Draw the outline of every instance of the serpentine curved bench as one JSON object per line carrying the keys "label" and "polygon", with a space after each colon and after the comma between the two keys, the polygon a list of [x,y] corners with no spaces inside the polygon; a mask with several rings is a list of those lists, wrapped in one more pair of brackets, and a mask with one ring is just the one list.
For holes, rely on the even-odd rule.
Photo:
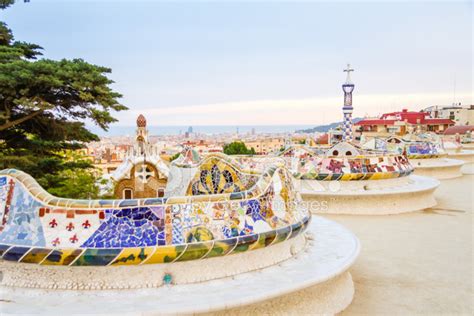
{"label": "serpentine curved bench", "polygon": [[412,176],[413,168],[408,159],[403,155],[377,151],[364,150],[349,143],[342,142],[328,149],[313,149],[302,146],[293,146],[280,153],[280,157],[285,158],[287,166],[297,180],[302,197],[308,202],[308,208],[315,213],[358,214],[369,214],[376,215],[400,213],[425,209],[436,205],[433,193],[440,183],[436,180],[419,176]]}
{"label": "serpentine curved bench", "polygon": [[464,160],[453,159],[449,158],[448,154],[443,147],[443,143],[431,141],[427,138],[417,138],[414,140],[409,141],[391,136],[387,141],[391,143],[392,149],[401,152],[406,152],[407,157],[415,168],[414,172],[416,175],[432,177],[438,179],[450,179],[462,176],[461,168],[464,164]]}
{"label": "serpentine curved bench", "polygon": [[464,149],[462,145],[453,141],[444,141],[443,144],[449,158],[455,159],[457,160],[461,160],[465,162],[465,165],[472,164],[474,163],[474,150],[472,150]]}
{"label": "serpentine curved bench", "polygon": [[206,185],[194,181],[189,184],[190,195],[161,198],[123,200],[77,200],[54,197],[41,188],[32,177],[21,171],[10,169],[0,171],[0,270],[3,274],[1,285],[31,287],[73,289],[91,289],[156,287],[166,283],[190,283],[214,279],[246,272],[275,264],[291,257],[304,247],[305,239],[303,233],[312,217],[299,203],[298,195],[293,186],[291,178],[284,166],[279,165],[269,166],[264,173],[249,175],[244,173],[230,162],[215,157],[199,167],[202,174],[206,174],[210,178],[200,177]]}

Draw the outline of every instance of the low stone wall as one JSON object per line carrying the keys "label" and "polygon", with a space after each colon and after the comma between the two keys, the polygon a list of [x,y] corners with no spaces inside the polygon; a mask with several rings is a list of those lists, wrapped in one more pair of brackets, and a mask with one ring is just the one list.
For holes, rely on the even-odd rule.
{"label": "low stone wall", "polygon": [[456,178],[462,176],[462,172],[461,169],[464,164],[464,161],[455,159],[445,158],[434,158],[430,159],[414,159],[410,161],[415,168],[415,172],[413,173],[417,175],[431,177],[439,180]]}
{"label": "low stone wall", "polygon": [[453,159],[460,160],[465,162],[465,164],[470,164],[474,163],[474,150],[463,150],[459,151],[448,151],[448,157]]}
{"label": "low stone wall", "polygon": [[[355,291],[354,284],[351,273],[347,271],[342,274],[328,281],[294,293],[249,306],[228,310],[210,314],[209,316],[219,316],[224,315],[228,316],[239,315],[268,315],[269,311],[279,311],[283,316],[286,312],[295,315],[334,315],[339,313],[346,309],[351,303],[354,297]],[[295,302],[311,302],[311,304],[301,304],[295,305]]]}
{"label": "low stone wall", "polygon": [[412,175],[412,176],[394,179],[376,180],[352,181],[348,182],[342,181],[325,181],[303,180],[300,183],[302,196],[308,209],[315,214],[343,214],[366,215],[382,215],[402,213],[421,210],[435,206],[437,203],[433,194],[440,182],[435,179]]}

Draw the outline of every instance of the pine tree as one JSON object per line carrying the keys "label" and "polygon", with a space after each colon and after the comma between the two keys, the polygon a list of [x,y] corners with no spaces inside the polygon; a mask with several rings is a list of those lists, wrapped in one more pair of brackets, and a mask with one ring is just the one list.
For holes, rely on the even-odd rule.
{"label": "pine tree", "polygon": [[[88,119],[106,131],[109,124],[116,121],[110,112],[128,109],[117,101],[122,96],[109,87],[114,82],[106,76],[112,69],[91,64],[81,59],[66,60],[53,60],[41,58],[43,48],[39,45],[15,40],[12,32],[4,22],[0,22],[0,169],[9,168],[20,169],[32,175],[47,189],[57,192],[63,182],[67,170],[82,170],[91,168],[90,162],[83,159],[71,159],[68,153],[83,147],[85,143],[99,140],[98,136],[89,131],[83,122]],[[0,0],[0,9],[4,9],[13,4],[14,0]]]}

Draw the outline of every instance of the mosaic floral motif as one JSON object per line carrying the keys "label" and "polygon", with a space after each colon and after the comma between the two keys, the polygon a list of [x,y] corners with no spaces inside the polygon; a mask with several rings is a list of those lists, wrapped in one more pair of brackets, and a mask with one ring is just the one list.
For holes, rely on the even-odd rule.
{"label": "mosaic floral motif", "polygon": [[[85,201],[55,198],[43,190],[30,176],[15,170],[0,171],[0,188],[1,214],[7,220],[0,235],[0,255],[4,260],[47,265],[58,265],[81,266],[151,264],[201,259],[261,248],[296,236],[304,230],[311,217],[307,211],[298,208],[298,198],[288,171],[280,167],[269,167],[267,171],[258,176],[245,174],[230,163],[221,164],[211,159],[202,169],[211,171],[211,192],[226,190],[230,181],[239,188],[218,196],[204,192],[210,196],[193,196],[131,200],[115,200]],[[252,183],[250,189],[244,183]]]}
{"label": "mosaic floral motif", "polygon": [[239,192],[243,191],[251,187],[256,182],[257,178],[256,176],[243,173],[230,163],[217,157],[213,157],[208,159],[200,166],[199,171],[191,182],[188,189],[188,194],[195,195],[217,194]]}
{"label": "mosaic floral motif", "polygon": [[61,246],[68,247],[73,247],[81,244],[89,238],[100,225],[101,219],[104,219],[104,211],[92,210],[81,210],[53,209],[44,207],[40,207],[38,213],[43,229],[46,245],[53,247]]}

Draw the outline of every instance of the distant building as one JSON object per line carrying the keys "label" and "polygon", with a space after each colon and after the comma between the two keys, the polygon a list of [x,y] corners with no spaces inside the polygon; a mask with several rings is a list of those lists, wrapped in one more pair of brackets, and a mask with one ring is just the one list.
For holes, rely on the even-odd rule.
{"label": "distant building", "polygon": [[440,105],[431,106],[421,111],[424,112],[429,113],[430,118],[436,118],[449,119],[455,122],[455,125],[474,125],[474,105],[470,105],[469,107],[462,107],[460,103],[458,104],[454,104],[450,106],[438,106]]}
{"label": "distant building", "polygon": [[192,140],[194,141],[188,140],[180,144],[183,147],[191,148],[195,151],[201,154],[203,153],[218,152],[222,152],[223,150],[222,146],[219,145],[213,142],[211,143],[201,139],[198,140]]}
{"label": "distant building", "polygon": [[[329,145],[333,145],[344,140],[344,132],[339,126],[338,128],[332,129],[329,130],[327,134],[328,134],[328,143]],[[357,139],[358,138],[356,134],[356,137],[353,138]]]}
{"label": "distant building", "polygon": [[137,119],[137,128],[134,146],[128,152],[123,162],[115,171],[111,177],[115,184],[114,189],[114,194],[117,199],[126,199],[141,198],[162,197],[164,194],[166,185],[168,180],[169,168],[160,157],[160,152],[158,148],[150,143],[148,139],[148,131],[146,127],[146,120],[142,114]]}
{"label": "distant building", "polygon": [[320,135],[319,135],[316,140],[316,145],[325,145],[329,144],[329,133],[325,133]]}
{"label": "distant building", "polygon": [[190,134],[194,133],[193,132],[193,128],[194,127],[190,126],[189,125],[187,133]]}
{"label": "distant building", "polygon": [[260,138],[258,139],[242,140],[242,141],[246,146],[249,149],[254,148],[254,149],[257,154],[266,155],[266,154],[280,150],[281,148],[285,146],[285,140],[282,138]]}
{"label": "distant building", "polygon": [[383,114],[380,118],[367,118],[355,123],[355,132],[362,133],[367,136],[381,136],[398,135],[402,136],[406,134],[411,130],[415,130],[421,132],[434,132],[440,134],[444,132],[448,127],[456,125],[453,120],[446,118],[431,118],[428,112],[416,112],[405,109],[400,112],[395,112]]}

